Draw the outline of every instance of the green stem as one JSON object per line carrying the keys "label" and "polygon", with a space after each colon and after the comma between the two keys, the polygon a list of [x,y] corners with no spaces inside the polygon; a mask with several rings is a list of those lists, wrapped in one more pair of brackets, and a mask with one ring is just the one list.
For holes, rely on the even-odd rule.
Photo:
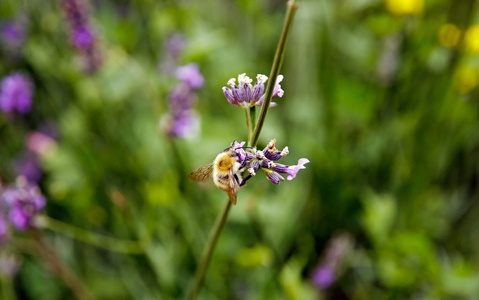
{"label": "green stem", "polygon": [[291,29],[295,13],[298,7],[297,1],[293,0],[289,0],[287,4],[288,9],[286,15],[281,34],[276,51],[265,94],[265,98],[263,103],[261,109],[257,124],[256,124],[251,142],[251,146],[255,147],[258,141],[259,136],[263,126],[270,105],[273,92],[277,77],[279,73],[284,55],[286,43]]}
{"label": "green stem", "polygon": [[144,249],[143,245],[136,241],[122,240],[98,234],[71,225],[45,216],[42,223],[47,229],[94,246],[115,252],[130,254],[139,254],[144,253]]}
{"label": "green stem", "polygon": [[[263,103],[258,121],[255,125],[256,117],[255,119],[256,112],[255,107],[246,110],[246,119],[248,130],[248,146],[255,147],[260,133],[270,104],[274,86],[281,65],[286,43],[292,24],[295,12],[297,8],[297,0],[290,0],[287,4],[288,9],[286,15],[278,45],[276,51],[271,72],[266,90],[265,99]],[[195,273],[194,280],[187,293],[186,300],[195,300],[200,289],[218,238],[224,226],[232,203],[228,199],[224,208],[217,218],[214,226],[211,232],[207,243],[205,246],[202,257]]]}
{"label": "green stem", "polygon": [[0,276],[0,280],[2,292],[3,299],[8,300],[13,300],[17,299],[13,286],[13,282],[12,278],[8,275],[2,275],[4,276]]}
{"label": "green stem", "polygon": [[[253,133],[253,123],[251,113],[251,109],[249,108],[245,108],[246,120],[248,135],[248,141],[251,141]],[[248,146],[252,146],[250,145],[248,144]]]}
{"label": "green stem", "polygon": [[[250,135],[248,140],[250,144],[251,140],[252,142],[253,131],[256,125],[256,106],[254,106],[250,108],[250,111],[252,127],[251,136]],[[251,146],[253,145],[249,145],[247,146]]]}
{"label": "green stem", "polygon": [[39,256],[41,256],[44,261],[48,266],[51,271],[55,272],[55,273],[71,291],[75,298],[82,300],[91,300],[95,298],[86,287],[79,279],[76,275],[60,258],[57,254],[46,245],[42,238],[39,230],[33,228],[32,233],[36,250]]}
{"label": "green stem", "polygon": [[231,203],[228,199],[225,206],[222,211],[218,216],[215,223],[203,252],[202,257],[195,273],[194,280],[191,286],[185,299],[190,300],[196,299],[197,294],[201,286],[207,269],[214,250],[216,245],[217,240],[226,222],[227,217],[231,207]]}

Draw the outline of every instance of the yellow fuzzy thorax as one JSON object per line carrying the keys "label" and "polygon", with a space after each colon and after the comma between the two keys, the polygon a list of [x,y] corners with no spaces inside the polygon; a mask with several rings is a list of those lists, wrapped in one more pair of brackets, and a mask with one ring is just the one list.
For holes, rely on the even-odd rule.
{"label": "yellow fuzzy thorax", "polygon": [[227,152],[219,154],[215,160],[214,165],[215,169],[219,171],[220,172],[227,172],[233,168],[236,162],[236,160],[234,156],[229,152]]}

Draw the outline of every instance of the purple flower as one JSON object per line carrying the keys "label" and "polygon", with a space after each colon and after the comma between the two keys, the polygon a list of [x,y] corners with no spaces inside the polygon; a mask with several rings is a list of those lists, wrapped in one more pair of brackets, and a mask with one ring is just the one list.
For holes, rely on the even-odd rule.
{"label": "purple flower", "polygon": [[34,153],[38,155],[44,155],[52,151],[56,146],[56,141],[49,135],[39,131],[35,131],[28,134],[25,142],[29,150]]}
{"label": "purple flower", "polygon": [[18,73],[14,73],[4,78],[1,83],[0,98],[0,110],[8,113],[12,113],[16,112],[22,114],[26,114],[31,110],[32,102],[33,91],[33,87],[29,78],[25,75]]}
{"label": "purple flower", "polygon": [[61,5],[67,20],[70,26],[70,32],[72,44],[75,46],[83,61],[83,66],[86,72],[96,72],[102,63],[102,60],[97,41],[93,28],[90,26],[89,22],[90,16],[87,4],[82,0],[61,0]]}
{"label": "purple flower", "polygon": [[15,169],[18,176],[23,176],[30,182],[39,182],[42,176],[42,172],[40,166],[38,158],[33,152],[28,152],[20,156],[20,158],[16,161],[15,165]]}
{"label": "purple flower", "polygon": [[183,35],[179,34],[172,34],[167,40],[165,47],[168,52],[169,56],[175,61],[177,60],[179,56],[183,51],[185,47],[185,39]]}
{"label": "purple flower", "polygon": [[15,228],[22,231],[32,227],[35,216],[42,211],[46,204],[46,200],[37,186],[30,183],[23,177],[18,177],[16,183],[4,190],[0,197],[0,203],[6,207],[8,211],[8,218]]}
{"label": "purple flower", "polygon": [[0,34],[1,38],[5,43],[14,48],[20,48],[23,43],[25,39],[26,34],[23,25],[18,22],[5,22],[0,25]]}
{"label": "purple flower", "polygon": [[280,164],[276,164],[273,168],[276,172],[288,174],[287,179],[290,180],[294,179],[296,175],[300,169],[304,169],[307,167],[303,166],[310,161],[306,158],[302,158],[298,160],[298,164],[296,165],[288,166]]}
{"label": "purple flower", "polygon": [[184,110],[180,111],[168,120],[168,129],[167,134],[170,136],[184,138],[191,138],[195,137],[198,133],[200,124],[199,117],[191,110]]}
{"label": "purple flower", "polygon": [[329,267],[330,266],[324,265],[319,265],[314,271],[312,277],[313,284],[322,289],[325,289],[331,286],[332,283],[334,282],[335,278],[334,270]]}
{"label": "purple flower", "polygon": [[193,110],[193,106],[196,101],[196,97],[193,90],[202,86],[205,80],[199,71],[197,64],[191,64],[180,67],[178,67],[176,71],[176,76],[180,82],[170,93],[168,98],[169,102],[169,113],[163,116],[160,121],[160,126],[166,134],[172,137],[189,138],[197,136],[199,132],[200,119]]}
{"label": "purple flower", "polygon": [[91,29],[87,27],[83,26],[79,26],[72,29],[72,41],[75,46],[80,49],[86,50],[93,45],[95,37]]}
{"label": "purple flower", "polygon": [[[257,80],[253,86],[252,83],[252,79],[247,76],[244,72],[243,74],[238,75],[238,84],[235,83],[237,79],[231,78],[227,84],[229,87],[223,87],[222,89],[226,98],[230,104],[244,108],[247,108],[255,106],[261,106],[264,100],[264,95],[265,87],[264,83],[268,80],[267,76],[260,74],[257,75]],[[284,92],[279,84],[283,80],[283,75],[278,75],[273,92],[272,99],[276,96],[281,97],[283,96]],[[271,106],[275,106],[277,104],[272,101]]]}
{"label": "purple flower", "polygon": [[[3,215],[2,209],[0,207],[0,244],[4,241],[7,236],[8,236],[9,232],[8,224]],[[1,190],[0,193],[1,195]]]}
{"label": "purple flower", "polygon": [[342,233],[338,235],[333,237],[328,244],[324,252],[324,256],[321,260],[320,264],[316,267],[312,274],[312,281],[318,288],[325,289],[331,286],[331,285],[336,279],[341,271],[341,266],[344,261],[346,256],[350,250],[352,245],[352,240],[350,236],[346,233]]}
{"label": "purple flower", "polygon": [[178,67],[176,70],[175,74],[178,80],[179,80],[184,83],[189,87],[193,89],[196,89],[202,87],[204,83],[204,79],[201,73],[200,73],[198,65],[194,63],[190,63],[190,64]]}
{"label": "purple flower", "polygon": [[298,164],[290,166],[276,163],[276,161],[289,153],[288,147],[285,147],[282,151],[278,151],[275,146],[276,140],[272,139],[262,151],[257,151],[242,147],[246,143],[244,142],[239,143],[235,141],[232,145],[238,156],[239,162],[242,162],[242,170],[246,170],[250,176],[255,176],[259,169],[263,169],[268,180],[277,185],[285,180],[283,176],[280,173],[288,174],[287,179],[289,180],[293,180],[301,169],[305,169],[305,164],[309,162],[309,160],[305,158],[299,159]]}
{"label": "purple flower", "polygon": [[268,180],[277,185],[284,181],[284,178],[279,174],[277,172],[266,169],[265,168],[265,173]]}

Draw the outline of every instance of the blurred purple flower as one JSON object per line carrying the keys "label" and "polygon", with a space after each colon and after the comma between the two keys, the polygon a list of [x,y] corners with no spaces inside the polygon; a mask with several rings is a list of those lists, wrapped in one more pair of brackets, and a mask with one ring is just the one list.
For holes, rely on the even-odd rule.
{"label": "blurred purple flower", "polygon": [[173,34],[167,39],[166,43],[166,47],[165,47],[168,52],[169,56],[176,62],[179,56],[183,51],[185,47],[185,39],[183,35],[179,34]]}
{"label": "blurred purple flower", "polygon": [[347,254],[351,247],[352,241],[350,236],[346,233],[342,233],[332,238],[326,247],[323,257],[320,264],[315,268],[312,274],[312,281],[314,285],[321,289],[326,289],[330,287],[334,282],[337,278],[339,272]]}
{"label": "blurred purple flower", "polygon": [[90,28],[83,26],[79,26],[72,29],[72,41],[75,46],[80,49],[86,50],[93,45],[94,41],[94,35]]}
{"label": "blurred purple flower", "polygon": [[2,40],[9,46],[13,48],[17,49],[23,45],[26,35],[25,30],[22,24],[18,22],[5,22],[0,25],[0,35]]}
{"label": "blurred purple flower", "polygon": [[201,73],[200,73],[198,65],[194,63],[190,63],[190,64],[178,67],[176,70],[175,74],[177,78],[177,79],[186,84],[189,88],[193,89],[197,89],[202,87],[204,83],[204,79]]}
{"label": "blurred purple flower", "polygon": [[[238,84],[235,83],[237,79],[231,78],[227,83],[229,87],[223,87],[222,89],[226,98],[230,104],[244,108],[247,108],[255,106],[261,106],[264,101],[265,82],[269,79],[267,76],[260,74],[257,75],[257,80],[253,86],[252,83],[253,80],[244,73],[239,75],[238,76]],[[284,93],[279,83],[283,80],[283,75],[278,75],[275,84],[272,96],[273,99],[275,96],[282,97]],[[271,102],[269,106],[276,106],[276,102]]]}
{"label": "blurred purple flower", "polygon": [[8,218],[9,220],[15,228],[22,231],[34,226],[34,219],[36,215],[42,211],[46,204],[46,200],[37,186],[27,181],[25,177],[20,176],[17,179],[16,183],[6,188],[0,196],[0,202],[8,211]]}
{"label": "blurred purple flower", "polygon": [[178,59],[185,47],[185,39],[183,35],[179,34],[171,34],[167,39],[163,46],[163,54],[158,68],[159,68],[160,73],[170,76],[174,73],[178,63]]}
{"label": "blurred purple flower", "polygon": [[204,79],[199,70],[198,66],[195,64],[190,64],[184,66],[178,67],[175,73],[180,82],[170,93],[168,98],[169,102],[169,113],[163,116],[160,121],[160,125],[164,132],[173,137],[188,138],[192,138],[199,133],[200,119],[193,110],[193,106],[196,101],[196,97],[192,90],[202,87]]}
{"label": "blurred purple flower", "polygon": [[47,154],[52,151],[55,147],[56,146],[56,142],[53,138],[46,134],[42,132],[38,131],[34,131],[34,132],[29,133],[26,138],[26,144],[28,149],[32,152],[38,155],[43,155]]}
{"label": "blurred purple flower", "polygon": [[78,52],[83,59],[84,67],[85,71],[90,72],[96,72],[102,64],[102,60],[95,33],[89,22],[90,16],[88,7],[84,0],[60,0],[66,18],[70,26],[71,42],[76,48]]}
{"label": "blurred purple flower", "polygon": [[322,289],[325,289],[329,287],[334,282],[335,278],[334,270],[329,267],[330,266],[324,265],[319,265],[314,271],[312,277],[313,284]]}
{"label": "blurred purple flower", "polygon": [[18,158],[15,164],[15,169],[17,176],[23,176],[30,182],[34,183],[38,183],[42,176],[42,172],[38,158],[34,153],[30,152],[26,152]]}
{"label": "blurred purple flower", "polygon": [[0,90],[0,110],[8,113],[12,113],[16,112],[22,114],[28,113],[31,109],[32,104],[33,88],[32,84],[29,78],[25,75],[18,73],[14,73],[9,75],[2,80]]}
{"label": "blurred purple flower", "polygon": [[199,117],[191,110],[184,110],[186,111],[181,111],[174,116],[171,121],[168,134],[171,136],[186,138],[192,138],[198,134],[199,128]]}

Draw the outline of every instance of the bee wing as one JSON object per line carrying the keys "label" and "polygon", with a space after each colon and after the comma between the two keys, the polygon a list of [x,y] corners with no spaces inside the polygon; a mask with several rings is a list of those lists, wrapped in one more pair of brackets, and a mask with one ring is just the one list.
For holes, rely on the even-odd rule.
{"label": "bee wing", "polygon": [[208,181],[212,178],[213,168],[213,163],[210,163],[195,170],[190,173],[188,177],[189,180],[197,182],[204,182]]}

